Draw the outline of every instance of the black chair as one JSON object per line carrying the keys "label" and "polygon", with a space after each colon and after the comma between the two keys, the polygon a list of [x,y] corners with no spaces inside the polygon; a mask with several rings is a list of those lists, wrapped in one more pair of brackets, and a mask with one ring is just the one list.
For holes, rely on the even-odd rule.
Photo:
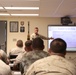
{"label": "black chair", "polygon": [[18,55],[10,55],[9,58],[10,59],[10,63],[13,63]]}
{"label": "black chair", "polygon": [[15,60],[18,55],[9,55],[10,62],[9,66],[10,65],[11,70],[15,70],[13,68],[13,64]]}

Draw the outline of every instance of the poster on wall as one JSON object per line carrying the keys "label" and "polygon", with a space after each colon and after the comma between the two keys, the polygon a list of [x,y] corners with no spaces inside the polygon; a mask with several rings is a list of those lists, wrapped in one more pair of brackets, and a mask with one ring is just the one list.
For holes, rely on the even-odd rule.
{"label": "poster on wall", "polygon": [[10,32],[18,32],[18,21],[10,21]]}
{"label": "poster on wall", "polygon": [[23,26],[20,27],[20,32],[25,32],[25,27]]}

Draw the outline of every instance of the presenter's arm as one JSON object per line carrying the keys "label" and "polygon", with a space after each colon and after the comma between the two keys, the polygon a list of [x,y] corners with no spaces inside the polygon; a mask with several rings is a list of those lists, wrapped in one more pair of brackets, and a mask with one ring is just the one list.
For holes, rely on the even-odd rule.
{"label": "presenter's arm", "polygon": [[50,37],[46,37],[44,36],[39,34],[40,37],[45,40],[53,40],[55,38],[52,37],[48,38]]}
{"label": "presenter's arm", "polygon": [[35,69],[34,70],[34,65],[33,64],[28,68],[26,73],[23,74],[25,75],[35,75],[34,71]]}

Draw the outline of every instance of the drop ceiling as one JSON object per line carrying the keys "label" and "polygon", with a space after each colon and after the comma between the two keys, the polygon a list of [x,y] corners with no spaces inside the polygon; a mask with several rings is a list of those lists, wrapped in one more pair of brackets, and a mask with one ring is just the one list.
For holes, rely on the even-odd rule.
{"label": "drop ceiling", "polygon": [[[11,14],[39,14],[39,17],[64,17],[65,16],[76,17],[76,0],[0,0],[0,7],[3,7],[3,9],[0,9],[0,14],[10,14],[10,16],[13,16]],[[39,10],[16,10],[12,9],[14,10],[5,9],[5,7],[39,7]],[[25,16],[27,15],[23,15]]]}

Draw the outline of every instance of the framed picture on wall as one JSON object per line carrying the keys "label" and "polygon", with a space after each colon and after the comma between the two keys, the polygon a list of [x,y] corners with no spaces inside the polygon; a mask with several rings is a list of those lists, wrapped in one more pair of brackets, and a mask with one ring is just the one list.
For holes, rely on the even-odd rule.
{"label": "framed picture on wall", "polygon": [[10,32],[18,32],[18,28],[19,30],[18,25],[18,21],[10,21]]}

